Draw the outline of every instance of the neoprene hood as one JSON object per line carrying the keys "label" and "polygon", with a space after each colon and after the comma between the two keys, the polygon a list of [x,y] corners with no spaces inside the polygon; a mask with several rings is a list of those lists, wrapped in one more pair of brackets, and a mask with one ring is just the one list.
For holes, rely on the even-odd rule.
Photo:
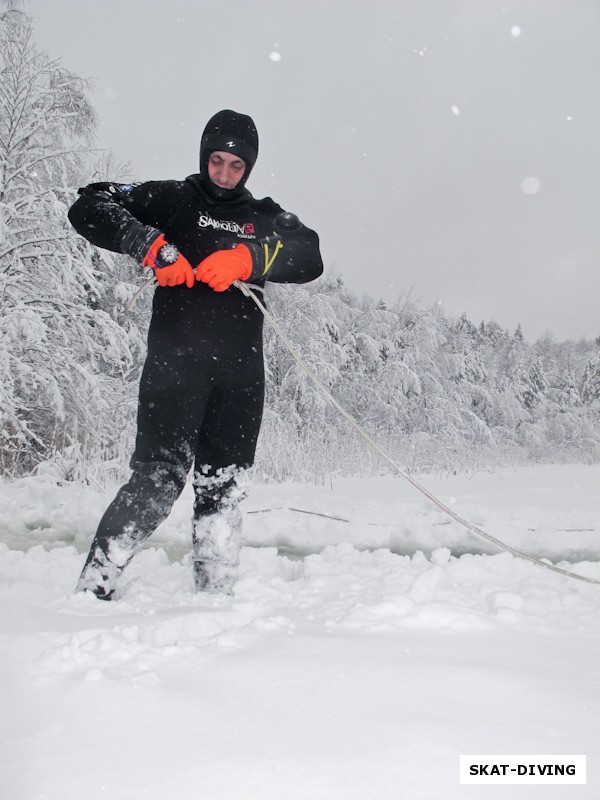
{"label": "neoprene hood", "polygon": [[[259,143],[256,127],[250,116],[227,109],[218,112],[210,119],[205,128],[202,136],[200,148],[200,173],[202,185],[213,196],[218,199],[230,199],[240,194],[257,159]],[[222,189],[211,182],[208,176],[208,161],[210,154],[215,151],[223,151],[232,153],[243,159],[246,164],[246,169],[242,178],[234,189]]]}

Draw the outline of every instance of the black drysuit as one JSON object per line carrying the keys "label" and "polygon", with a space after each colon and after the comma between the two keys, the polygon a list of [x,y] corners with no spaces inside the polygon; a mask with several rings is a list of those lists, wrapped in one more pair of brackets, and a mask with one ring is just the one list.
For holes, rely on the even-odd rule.
{"label": "black drysuit", "polygon": [[[201,484],[196,488],[195,517],[215,512],[231,487],[231,470],[252,465],[263,409],[264,377],[262,346],[263,316],[252,300],[234,286],[221,293],[198,281],[192,286],[156,287],[148,339],[148,352],[140,383],[136,447],[131,461],[132,475],[103,516],[87,561],[114,545],[112,558],[122,569],[142,543],[167,516],[183,488],[190,468],[210,479],[225,473],[229,479]],[[257,200],[244,188],[235,196],[218,200],[204,189],[200,175],[193,175],[182,181],[161,181],[130,185],[99,183],[83,188],[68,217],[76,230],[93,244],[113,251],[127,253],[141,262],[160,231],[187,259],[194,269],[209,254],[243,243],[251,250],[253,267],[248,282],[263,286],[265,281],[303,283],[320,276],[322,265],[317,234],[269,198]]]}

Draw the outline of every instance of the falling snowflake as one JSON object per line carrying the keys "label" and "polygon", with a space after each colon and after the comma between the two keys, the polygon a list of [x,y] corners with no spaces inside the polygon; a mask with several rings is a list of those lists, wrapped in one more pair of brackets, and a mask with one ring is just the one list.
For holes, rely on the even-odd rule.
{"label": "falling snowflake", "polygon": [[521,190],[524,194],[532,195],[536,194],[540,191],[541,187],[541,181],[535,177],[531,176],[523,179],[520,186]]}

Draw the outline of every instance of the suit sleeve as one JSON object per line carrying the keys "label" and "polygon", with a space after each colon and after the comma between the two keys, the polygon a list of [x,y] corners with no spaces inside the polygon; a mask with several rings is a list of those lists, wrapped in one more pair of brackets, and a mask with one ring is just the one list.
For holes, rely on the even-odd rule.
{"label": "suit sleeve", "polygon": [[247,282],[258,282],[269,281],[277,283],[304,283],[314,280],[322,274],[323,268],[318,235],[312,230],[301,223],[297,216],[277,206],[273,218],[273,234],[248,245],[252,253],[253,269]]}
{"label": "suit sleeve", "polygon": [[115,252],[127,254],[141,263],[151,245],[161,232],[160,227],[161,207],[164,215],[164,206],[165,182],[149,182],[135,185],[111,183],[95,183],[79,190],[79,197],[68,212],[68,218],[76,231],[94,245]]}

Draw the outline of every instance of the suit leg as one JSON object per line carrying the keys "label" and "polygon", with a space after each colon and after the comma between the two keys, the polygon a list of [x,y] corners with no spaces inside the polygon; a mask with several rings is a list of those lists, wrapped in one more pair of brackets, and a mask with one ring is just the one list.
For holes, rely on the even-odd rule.
{"label": "suit leg", "polygon": [[239,556],[241,545],[242,517],[238,504],[246,496],[247,470],[253,462],[262,415],[264,392],[262,360],[251,370],[238,370],[214,390],[209,399],[203,424],[199,434],[195,463],[194,489],[195,493],[193,539],[194,572],[197,591],[231,594],[238,576]]}
{"label": "suit leg", "polygon": [[131,461],[132,472],[129,481],[120,490],[102,517],[77,586],[77,590],[88,590],[105,599],[110,599],[120,574],[160,523],[166,519],[185,485],[193,460],[199,425],[210,389],[209,382],[192,384],[189,374],[196,375],[185,359],[171,356],[167,359],[155,354],[147,360],[141,380],[138,413],[138,428],[135,451]]}

